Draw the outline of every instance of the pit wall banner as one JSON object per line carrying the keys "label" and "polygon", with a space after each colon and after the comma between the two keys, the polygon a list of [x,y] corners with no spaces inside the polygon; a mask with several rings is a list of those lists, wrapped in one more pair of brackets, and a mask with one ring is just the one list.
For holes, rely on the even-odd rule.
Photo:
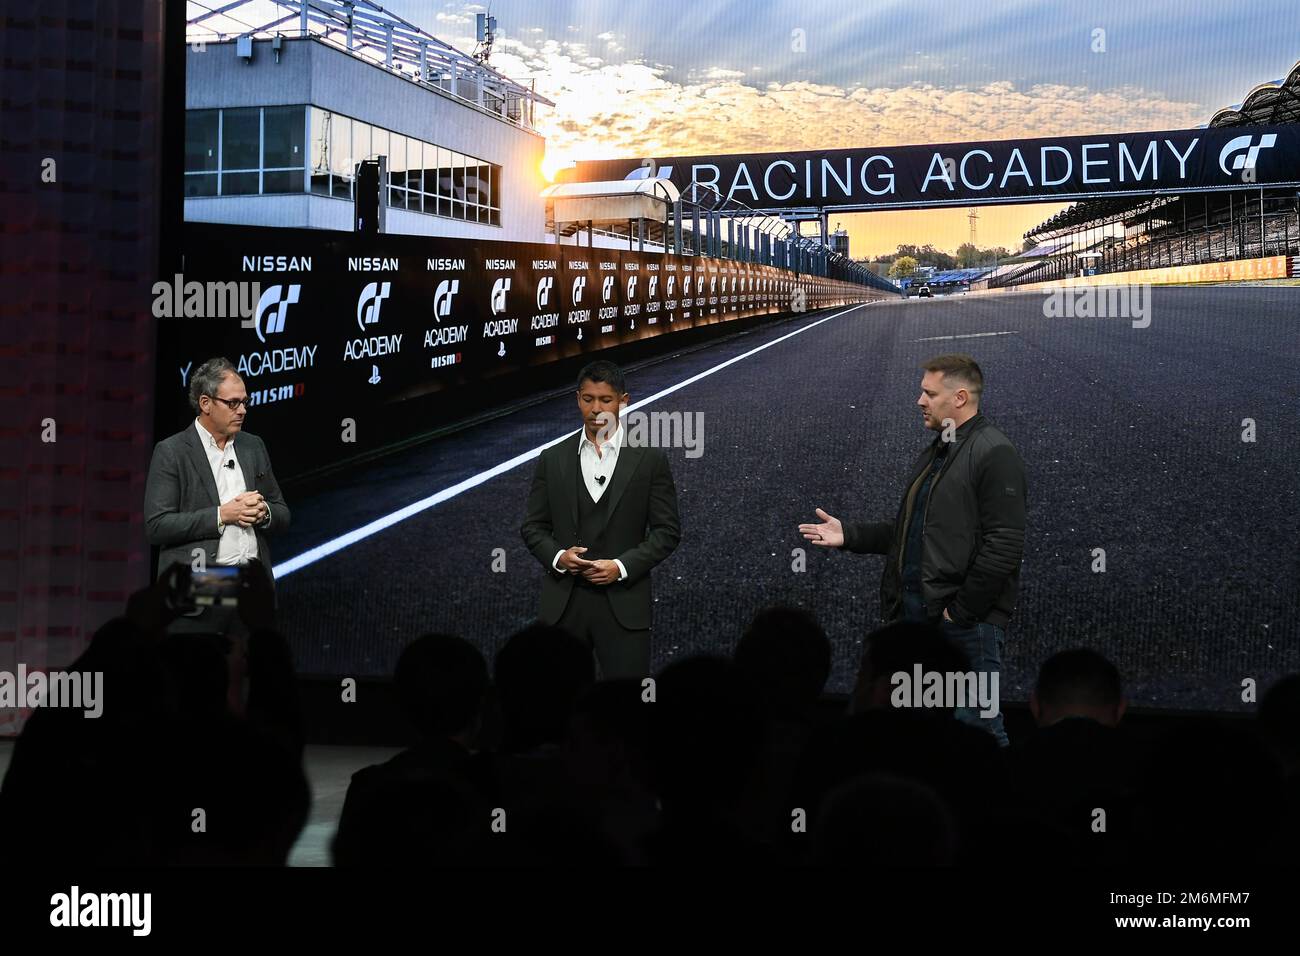
{"label": "pit wall banner", "polygon": [[[210,357],[224,355],[236,365],[248,391],[259,434],[291,431],[320,413],[357,415],[422,396],[464,392],[483,402],[483,386],[575,356],[595,356],[622,345],[712,325],[723,335],[729,322],[753,316],[781,316],[889,297],[885,292],[838,280],[794,273],[763,265],[622,250],[403,236],[359,237],[348,233],[186,223],[184,272],[155,285],[154,313],[159,316],[159,429],[165,433],[173,423],[164,410],[174,407],[183,419],[190,373]],[[241,295],[248,314],[235,314]]]}

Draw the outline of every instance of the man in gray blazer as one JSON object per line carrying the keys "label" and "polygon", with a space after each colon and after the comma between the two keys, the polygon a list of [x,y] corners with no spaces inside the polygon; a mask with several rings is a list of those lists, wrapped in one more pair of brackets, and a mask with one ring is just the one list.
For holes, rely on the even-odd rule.
{"label": "man in gray blazer", "polygon": [[197,415],[192,424],[157,444],[153,454],[145,488],[144,515],[148,543],[160,547],[159,577],[175,562],[193,566],[201,554],[203,566],[244,565],[257,560],[270,574],[271,558],[268,535],[288,528],[291,516],[274,475],[263,440],[242,430],[248,409],[246,387],[230,360],[214,357],[198,368],[191,377],[189,400]]}
{"label": "man in gray blazer", "polygon": [[666,454],[660,449],[627,443],[617,413],[628,401],[623,372],[607,360],[588,364],[580,374],[576,400],[585,427],[577,434],[543,451],[539,457],[520,535],[544,569],[539,617],[542,623],[564,627],[592,647],[602,678],[630,677],[643,678],[649,675],[652,616],[651,569],[670,555],[681,538],[675,487]]}

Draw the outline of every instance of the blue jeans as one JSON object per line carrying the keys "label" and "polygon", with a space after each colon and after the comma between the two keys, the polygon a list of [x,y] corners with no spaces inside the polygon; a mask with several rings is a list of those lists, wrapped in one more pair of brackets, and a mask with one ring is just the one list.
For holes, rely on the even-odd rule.
{"label": "blue jeans", "polygon": [[[962,627],[941,617],[937,623],[946,637],[966,654],[970,661],[972,670],[979,674],[1000,674],[1002,654],[1005,641],[1005,631],[1001,628],[985,622],[977,622],[971,627]],[[1001,689],[999,684],[998,714],[990,718],[981,717],[979,707],[956,707],[955,712],[956,719],[992,733],[1001,748],[1009,746],[1000,705]],[[905,619],[933,623],[928,616],[923,598],[920,593],[904,590],[903,595]]]}

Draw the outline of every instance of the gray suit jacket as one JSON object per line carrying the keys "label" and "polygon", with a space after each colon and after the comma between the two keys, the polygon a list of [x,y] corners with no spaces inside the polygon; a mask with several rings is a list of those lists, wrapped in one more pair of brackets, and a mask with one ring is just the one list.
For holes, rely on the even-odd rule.
{"label": "gray suit jacket", "polygon": [[[155,448],[147,477],[144,501],[144,521],[148,543],[160,547],[158,571],[160,576],[174,562],[189,564],[193,561],[192,549],[199,548],[205,552],[207,565],[215,565],[219,541],[217,522],[219,504],[218,491],[207,456],[192,421],[184,430],[159,442]],[[265,528],[256,528],[259,559],[269,572],[272,564],[267,535],[288,529],[290,522],[290,513],[274,475],[264,443],[255,435],[242,430],[235,438],[235,456],[242,471],[247,490],[261,492],[267,503],[272,517]]]}

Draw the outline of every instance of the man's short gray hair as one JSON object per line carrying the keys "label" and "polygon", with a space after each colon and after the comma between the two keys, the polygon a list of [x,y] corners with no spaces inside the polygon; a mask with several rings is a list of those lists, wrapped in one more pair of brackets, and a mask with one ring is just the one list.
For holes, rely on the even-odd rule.
{"label": "man's short gray hair", "polygon": [[189,402],[197,414],[201,396],[205,395],[214,396],[228,373],[238,374],[236,367],[226,357],[215,357],[204,362],[192,375],[190,381]]}

